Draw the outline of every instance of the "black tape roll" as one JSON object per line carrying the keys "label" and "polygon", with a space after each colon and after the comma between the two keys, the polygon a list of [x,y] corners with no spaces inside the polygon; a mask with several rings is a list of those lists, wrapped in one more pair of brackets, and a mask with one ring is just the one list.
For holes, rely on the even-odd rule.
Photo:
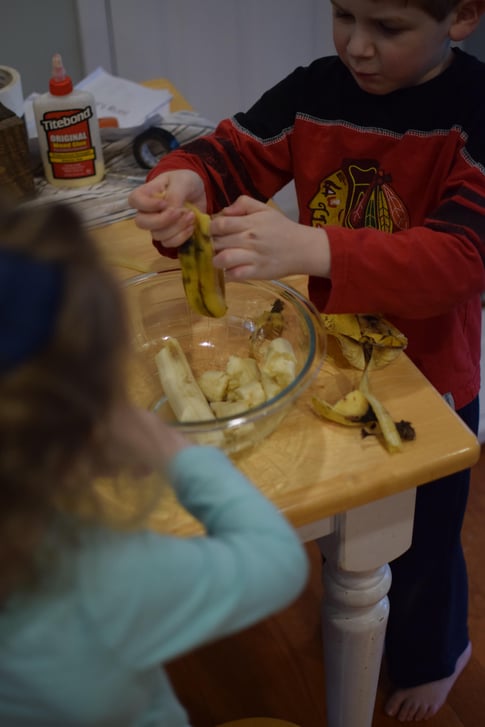
{"label": "black tape roll", "polygon": [[133,154],[139,166],[145,169],[150,169],[154,167],[162,156],[179,147],[180,145],[175,136],[165,129],[158,127],[150,127],[134,138],[133,145]]}

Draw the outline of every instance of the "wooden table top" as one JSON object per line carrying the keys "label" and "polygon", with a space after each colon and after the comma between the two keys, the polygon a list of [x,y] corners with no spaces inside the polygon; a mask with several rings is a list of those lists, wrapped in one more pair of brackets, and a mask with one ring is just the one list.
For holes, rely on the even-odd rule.
{"label": "wooden table top", "polygon": [[[478,460],[480,451],[477,439],[406,356],[402,355],[386,368],[369,373],[371,388],[387,407],[395,420],[410,420],[416,431],[416,441],[404,443],[402,452],[390,455],[376,437],[362,438],[358,428],[348,428],[319,419],[311,409],[310,402],[313,393],[334,401],[358,380],[359,372],[337,363],[329,356],[315,382],[300,398],[274,433],[253,449],[234,457],[235,462],[286,515],[297,527],[418,485],[472,465]],[[152,245],[148,233],[139,230],[132,219],[94,230],[93,234],[109,260],[119,260],[137,265],[138,270],[119,266],[115,269],[122,280],[131,277],[141,269],[154,271],[178,267],[178,263],[159,256]],[[168,506],[163,501],[150,520],[153,527],[182,534],[194,531],[194,521],[173,503]],[[306,282],[299,275],[286,281],[303,291]]]}
{"label": "wooden table top", "polygon": [[[318,418],[310,407],[311,395],[316,394],[331,401],[354,385],[360,373],[328,357],[315,382],[299,399],[275,432],[254,448],[233,458],[236,464],[285,514],[296,527],[302,526],[472,466],[479,459],[480,449],[477,439],[408,358],[403,354],[386,368],[370,373],[370,387],[389,410],[395,420],[410,420],[416,431],[416,440],[404,444],[402,452],[390,455],[376,437],[362,438],[358,428],[347,428]],[[125,280],[143,271],[156,271],[178,268],[178,261],[160,257],[152,245],[148,233],[137,229],[133,218],[93,230],[94,237],[121,279]],[[169,497],[164,497],[149,520],[151,528],[185,535],[199,530],[198,524]],[[145,84],[157,88],[168,88],[173,94],[172,111],[191,108],[183,96],[166,79],[156,79]],[[286,280],[304,292],[305,280],[298,275]],[[111,501],[114,508],[120,503]]]}

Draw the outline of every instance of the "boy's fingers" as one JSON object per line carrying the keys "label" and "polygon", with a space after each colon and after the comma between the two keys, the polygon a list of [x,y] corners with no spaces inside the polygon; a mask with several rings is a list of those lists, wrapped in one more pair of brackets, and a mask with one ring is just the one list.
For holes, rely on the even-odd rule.
{"label": "boy's fingers", "polygon": [[[229,235],[239,234],[245,231],[249,225],[246,214],[240,212],[237,216],[220,216],[212,219],[210,230],[214,238],[221,237],[225,237]],[[218,241],[214,240],[216,246]]]}
{"label": "boy's fingers", "polygon": [[159,214],[152,214],[144,211],[142,212],[138,212],[135,217],[135,223],[140,229],[147,230],[151,231],[162,227]]}
{"label": "boy's fingers", "polygon": [[168,202],[164,199],[162,197],[147,193],[140,190],[136,190],[129,195],[128,200],[129,205],[140,212],[149,213],[158,212],[162,211],[168,207]]}
{"label": "boy's fingers", "polygon": [[136,225],[141,229],[152,231],[157,230],[169,230],[172,228],[180,229],[181,224],[184,228],[193,227],[194,217],[192,212],[183,208],[177,208],[169,207],[161,211],[160,210],[152,212],[139,211],[135,218]]}
{"label": "boy's fingers", "polygon": [[223,210],[222,214],[226,216],[247,215],[266,209],[266,204],[245,195],[238,198],[233,204]]}

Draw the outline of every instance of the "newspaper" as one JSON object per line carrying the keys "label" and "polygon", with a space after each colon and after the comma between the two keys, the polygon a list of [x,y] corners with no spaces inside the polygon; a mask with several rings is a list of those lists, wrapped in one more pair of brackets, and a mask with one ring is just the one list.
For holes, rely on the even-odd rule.
{"label": "newspaper", "polygon": [[88,227],[101,226],[132,217],[136,212],[128,206],[127,198],[130,192],[145,181],[147,171],[140,168],[134,158],[132,148],[134,135],[130,134],[112,141],[103,141],[103,149],[106,171],[105,178],[99,183],[76,188],[58,187],[49,184],[41,171],[41,167],[37,167],[39,172],[34,178],[36,189],[36,197],[27,204],[33,206],[56,202],[67,202],[74,206]]}
{"label": "newspaper", "polygon": [[36,189],[36,197],[27,204],[36,205],[58,201],[66,201],[75,206],[87,226],[91,227],[104,225],[132,217],[136,212],[128,206],[127,199],[130,191],[144,182],[148,171],[140,167],[133,153],[133,143],[137,135],[158,125],[170,133],[180,146],[213,131],[216,124],[190,111],[182,111],[168,114],[163,117],[151,117],[141,126],[128,130],[121,136],[118,129],[102,129],[102,142],[106,173],[103,181],[94,185],[76,188],[58,187],[49,184],[45,178],[39,156],[37,140],[30,140],[32,157],[36,160],[37,173],[34,178]]}

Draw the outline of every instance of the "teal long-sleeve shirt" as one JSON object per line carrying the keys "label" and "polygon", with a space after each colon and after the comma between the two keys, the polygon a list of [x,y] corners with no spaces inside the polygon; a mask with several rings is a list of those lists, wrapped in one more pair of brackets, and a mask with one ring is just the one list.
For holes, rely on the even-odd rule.
{"label": "teal long-sleeve shirt", "polygon": [[100,527],[82,527],[76,546],[67,548],[55,561],[56,567],[42,587],[30,594],[13,596],[0,612],[0,725],[7,727],[187,727],[188,721],[184,708],[178,703],[162,664],[200,645],[241,630],[289,604],[302,591],[309,570],[306,555],[293,529],[269,502],[247,480],[220,451],[210,447],[190,447],[179,452],[169,464],[168,474],[180,503],[205,526],[206,535],[183,539],[146,531],[125,534]]}

